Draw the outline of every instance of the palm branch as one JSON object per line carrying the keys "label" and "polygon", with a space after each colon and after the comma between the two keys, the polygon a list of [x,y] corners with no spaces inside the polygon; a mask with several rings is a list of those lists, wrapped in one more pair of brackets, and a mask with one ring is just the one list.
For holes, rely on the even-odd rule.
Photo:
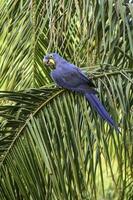
{"label": "palm branch", "polygon": [[[133,72],[132,68],[133,60],[133,43],[132,20],[133,14],[132,5],[128,1],[124,4],[119,1],[90,1],[86,0],[82,1],[74,1],[70,0],[58,1],[41,0],[7,1],[1,0],[0,5],[0,23],[1,27],[0,44],[0,126],[0,170],[1,180],[0,197],[2,200],[13,199],[50,199],[98,199],[102,198],[109,199],[132,199],[133,195],[133,173],[132,175],[133,163],[132,159],[133,151],[133,147],[132,125],[133,117],[132,113],[133,95],[132,89],[133,77]],[[51,51],[57,51],[63,56],[70,61],[81,67],[93,78],[98,88],[100,99],[107,108],[110,113],[119,124],[121,131],[121,135],[119,135],[106,123],[99,118],[82,96],[59,88],[55,88],[49,75],[49,69],[43,66],[43,55]]]}

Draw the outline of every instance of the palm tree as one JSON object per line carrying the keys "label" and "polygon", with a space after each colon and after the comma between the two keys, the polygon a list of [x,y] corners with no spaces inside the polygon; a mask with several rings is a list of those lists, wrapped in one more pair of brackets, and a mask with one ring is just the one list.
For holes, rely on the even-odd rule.
{"label": "palm tree", "polygon": [[[133,136],[132,132],[133,128],[133,117],[132,113],[133,95],[133,71],[132,67],[133,63],[133,9],[131,0],[126,2],[109,0],[102,1],[94,0],[21,0],[0,0],[0,7],[0,108],[0,173],[1,177],[0,184],[0,200],[35,200],[46,199],[50,200],[83,199],[87,200],[102,199],[133,199]],[[60,88],[55,87],[49,75],[50,69],[44,66],[42,61],[45,53],[56,51],[61,55],[83,69],[87,75],[91,76],[98,88],[99,97],[110,113],[119,124],[121,130],[121,134],[117,134],[105,121],[101,120],[82,96]]]}

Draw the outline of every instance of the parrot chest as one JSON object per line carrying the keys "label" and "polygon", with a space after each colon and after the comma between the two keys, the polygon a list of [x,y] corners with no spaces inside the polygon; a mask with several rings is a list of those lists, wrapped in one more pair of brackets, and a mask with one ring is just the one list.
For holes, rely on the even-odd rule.
{"label": "parrot chest", "polygon": [[56,83],[58,85],[62,87],[66,86],[64,84],[63,77],[63,73],[61,69],[56,69],[51,72],[51,76]]}

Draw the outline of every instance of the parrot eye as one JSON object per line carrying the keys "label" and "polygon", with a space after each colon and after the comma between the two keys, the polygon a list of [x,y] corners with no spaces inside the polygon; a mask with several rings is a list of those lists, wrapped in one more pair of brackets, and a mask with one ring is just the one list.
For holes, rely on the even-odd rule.
{"label": "parrot eye", "polygon": [[50,55],[49,58],[53,58],[53,55]]}

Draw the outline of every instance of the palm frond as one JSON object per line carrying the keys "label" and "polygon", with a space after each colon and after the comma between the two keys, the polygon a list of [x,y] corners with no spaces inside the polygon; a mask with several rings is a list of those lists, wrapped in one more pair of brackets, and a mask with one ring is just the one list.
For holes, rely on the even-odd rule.
{"label": "palm frond", "polygon": [[68,0],[62,1],[36,0],[32,1],[26,0],[8,1],[1,1],[0,6],[1,13],[0,16],[1,32],[0,41],[0,89],[12,90],[15,89],[19,90],[32,87],[40,87],[51,82],[49,75],[49,70],[43,66],[42,60],[44,55],[45,54],[50,51],[58,51],[63,56],[76,64],[80,67],[87,66],[88,68],[94,66],[96,69],[96,66],[104,68],[112,68],[113,65],[117,68],[127,68],[131,69],[133,61],[132,56],[133,56],[132,25],[132,7],[130,4],[127,6],[112,0],[106,1],[91,1],[85,0],[80,2]]}
{"label": "palm frond", "polygon": [[[103,1],[93,0],[83,0],[79,1],[75,0],[14,0],[0,0],[0,7],[0,114],[0,174],[1,178],[0,183],[0,199],[4,200],[8,200],[22,199],[26,200],[43,199],[86,199],[92,200],[97,199],[132,199],[133,193],[132,189],[133,181],[133,164],[132,160],[133,152],[133,137],[132,133],[133,127],[133,111],[132,107],[133,103],[133,73],[132,69],[133,61],[133,13],[132,0],[126,2],[110,0]],[[119,125],[121,130],[121,135],[119,135],[106,123],[99,118],[82,96],[63,90],[53,87],[52,81],[49,75],[49,69],[44,66],[42,60],[45,53],[55,51],[84,70],[93,77],[98,87],[99,97],[110,113]]]}
{"label": "palm frond", "polygon": [[[132,172],[132,141],[132,126],[132,117],[131,113],[132,97],[132,72],[126,74],[127,78],[121,74],[111,75],[101,74],[102,82],[99,74],[96,80],[101,95],[101,99],[114,117],[116,121],[121,121],[121,129],[122,135],[119,135],[93,112],[86,101],[83,97],[64,90],[46,88],[17,92],[1,92],[1,98],[10,101],[10,105],[0,107],[2,115],[1,116],[7,120],[1,122],[1,148],[1,198],[9,199],[10,196],[16,199],[22,197],[25,199],[38,199],[44,197],[48,199],[94,199],[101,196],[108,197],[107,191],[111,186],[112,194],[116,190],[121,190],[117,197],[124,198],[124,193],[125,189],[124,184],[130,180],[126,176],[126,172]],[[110,186],[104,182],[106,176],[113,184]],[[106,175],[105,171],[106,167],[109,171]]]}

